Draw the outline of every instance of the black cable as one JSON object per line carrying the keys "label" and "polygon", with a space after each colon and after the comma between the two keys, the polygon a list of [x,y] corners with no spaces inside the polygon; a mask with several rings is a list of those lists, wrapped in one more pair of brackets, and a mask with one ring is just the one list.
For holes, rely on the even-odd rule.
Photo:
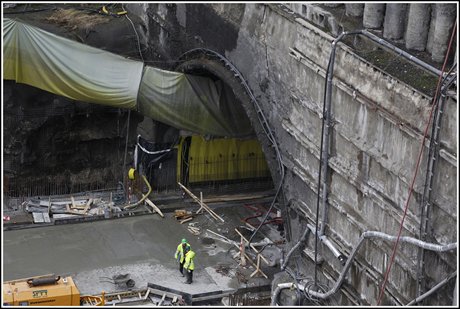
{"label": "black cable", "polygon": [[[314,262],[315,264],[314,279],[315,285],[317,282],[317,263],[318,241],[318,236],[319,214],[320,192],[321,191],[322,163],[323,141],[325,123],[326,119],[325,111],[326,107],[326,99],[329,71],[331,65],[332,59],[332,55],[329,60],[326,72],[325,81],[325,87],[323,101],[323,114],[320,145],[319,166],[318,182],[317,189],[317,203],[316,207],[315,230],[315,251]],[[322,193],[325,194],[325,192]]]}

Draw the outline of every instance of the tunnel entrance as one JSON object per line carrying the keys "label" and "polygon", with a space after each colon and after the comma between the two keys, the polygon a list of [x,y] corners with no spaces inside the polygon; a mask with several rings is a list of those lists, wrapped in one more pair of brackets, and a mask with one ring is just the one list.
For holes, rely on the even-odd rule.
{"label": "tunnel entrance", "polygon": [[[273,189],[273,182],[268,164],[261,144],[255,130],[251,134],[238,138],[231,138],[215,136],[201,136],[183,130],[179,130],[163,125],[166,130],[173,130],[175,135],[174,142],[174,151],[167,155],[160,154],[156,157],[147,156],[143,161],[149,179],[155,188],[162,188],[168,190],[175,188],[178,181],[187,186],[205,191],[239,192],[243,190],[266,190]],[[232,103],[230,114],[237,115],[245,121],[250,122],[248,115],[248,109],[250,99],[244,92],[233,85],[238,82],[232,72],[220,63],[199,53],[181,59],[175,70],[187,74],[209,78],[215,83],[226,101]],[[165,144],[153,145],[153,149],[166,149],[172,146]],[[221,110],[225,113],[225,104],[221,104]]]}
{"label": "tunnel entrance", "polygon": [[[127,176],[126,170],[135,163],[142,164],[142,170],[152,185],[153,192],[168,192],[176,190],[178,181],[192,188],[199,188],[204,191],[225,192],[248,190],[266,190],[274,188],[269,167],[256,133],[239,138],[231,138],[196,135],[144,117],[138,113],[124,110],[75,101],[26,85],[5,81],[5,125],[4,192],[6,197],[25,199],[31,196],[61,195],[94,190],[122,190],[121,185]],[[243,93],[230,85],[238,82],[229,70],[220,64],[205,57],[182,60],[176,70],[184,73],[207,77],[219,84],[228,101],[233,102],[240,117],[248,117],[242,101],[250,99]],[[135,150],[137,144],[148,151]],[[147,126],[146,122],[154,123]],[[167,149],[172,151],[161,152]]]}

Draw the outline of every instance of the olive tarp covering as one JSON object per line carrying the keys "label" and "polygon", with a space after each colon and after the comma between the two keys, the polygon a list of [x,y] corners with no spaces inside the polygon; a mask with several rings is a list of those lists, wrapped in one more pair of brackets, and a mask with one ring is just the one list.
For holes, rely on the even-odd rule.
{"label": "olive tarp covering", "polygon": [[3,78],[30,85],[58,95],[85,102],[136,110],[146,116],[174,127],[198,134],[231,137],[240,137],[252,134],[252,127],[240,103],[233,102],[221,81],[214,81],[210,78],[157,69],[112,53],[76,42],[11,19],[3,18]]}
{"label": "olive tarp covering", "polygon": [[117,55],[73,41],[13,20],[3,18],[3,78],[30,85],[52,93],[76,100],[122,108],[134,109],[136,105],[136,99],[142,72],[143,64],[137,61],[129,60]]}

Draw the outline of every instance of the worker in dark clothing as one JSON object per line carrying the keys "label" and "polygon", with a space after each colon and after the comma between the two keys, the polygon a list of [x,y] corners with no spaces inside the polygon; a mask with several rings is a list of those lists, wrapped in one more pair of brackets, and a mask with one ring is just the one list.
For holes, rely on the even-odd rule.
{"label": "worker in dark clothing", "polygon": [[179,263],[179,270],[183,277],[184,277],[183,268],[185,260],[185,253],[186,249],[187,251],[191,250],[191,246],[190,245],[187,241],[186,239],[182,239],[181,243],[177,246],[177,249],[175,253],[175,258]]}
{"label": "worker in dark clothing", "polygon": [[184,268],[186,272],[187,276],[187,281],[184,283],[189,284],[191,284],[193,281],[193,272],[195,267],[194,266],[194,262],[195,252],[190,249],[191,250],[187,250],[186,248],[185,260],[184,264]]}

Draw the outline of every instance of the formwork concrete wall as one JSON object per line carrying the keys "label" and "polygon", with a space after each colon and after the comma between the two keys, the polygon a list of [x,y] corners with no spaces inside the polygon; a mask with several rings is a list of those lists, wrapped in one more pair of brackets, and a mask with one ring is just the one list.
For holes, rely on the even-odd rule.
{"label": "formwork concrete wall", "polygon": [[[315,216],[325,70],[331,49],[332,37],[311,24],[284,6],[276,5],[250,4],[234,6],[230,4],[187,5],[155,4],[148,8],[149,19],[150,44],[163,50],[166,58],[173,58],[192,48],[205,47],[218,51],[229,59],[243,74],[259,102],[275,134],[287,172],[283,188],[288,204],[286,212],[291,219],[291,245],[296,242],[305,229],[305,219],[313,224]],[[328,212],[325,233],[345,255],[349,254],[363,232],[376,230],[396,236],[402,219],[425,127],[431,108],[431,98],[383,72],[353,53],[351,49],[338,44],[333,82],[332,111],[334,120],[330,162]],[[456,242],[457,228],[456,202],[457,198],[457,100],[454,94],[447,101],[441,129],[440,155],[434,174],[430,242],[445,244]],[[361,249],[345,283],[343,293],[339,298],[342,304],[376,304],[381,283],[392,252],[393,244],[379,240],[368,240]],[[406,304],[416,297],[416,267],[418,250],[414,245],[400,244],[387,286],[387,292],[382,304]],[[420,220],[420,200],[423,193],[428,146],[427,140],[401,235],[419,238]],[[427,287],[433,286],[456,269],[456,253],[427,253]],[[332,286],[342,267],[327,248],[320,248],[325,261],[320,269],[323,274],[320,281]],[[449,286],[433,295],[428,302],[440,305],[451,305],[453,286]],[[209,27],[209,21],[218,21],[217,27]],[[271,154],[269,146],[264,144],[267,154]],[[303,255],[306,262],[311,265],[311,259]]]}

